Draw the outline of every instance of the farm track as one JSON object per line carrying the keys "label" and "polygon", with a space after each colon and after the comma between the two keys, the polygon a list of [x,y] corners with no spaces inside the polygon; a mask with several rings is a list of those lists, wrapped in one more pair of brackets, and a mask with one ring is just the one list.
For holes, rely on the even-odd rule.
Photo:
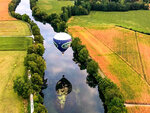
{"label": "farm track", "polygon": [[138,41],[137,37],[137,33],[135,31],[135,36],[138,49],[138,51],[140,59],[142,69],[145,81],[146,81],[149,86],[150,86],[150,84],[147,80],[146,75],[144,69],[144,67],[141,55]]}
{"label": "farm track", "polygon": [[124,105],[127,107],[137,106],[150,107],[150,103],[125,103]]}

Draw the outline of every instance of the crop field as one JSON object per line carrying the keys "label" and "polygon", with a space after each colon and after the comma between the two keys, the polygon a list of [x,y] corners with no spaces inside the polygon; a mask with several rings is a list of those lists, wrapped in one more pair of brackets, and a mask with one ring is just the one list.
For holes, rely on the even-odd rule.
{"label": "crop field", "polygon": [[25,55],[26,57],[26,51],[0,51],[0,83],[1,83],[0,88],[0,104],[1,102],[0,109],[0,113],[24,113],[24,106],[22,98],[20,98],[15,92],[14,94],[13,85],[13,81],[16,77],[17,76],[22,76],[25,74],[24,59]]}
{"label": "crop field", "polygon": [[27,47],[32,44],[32,38],[30,37],[0,37],[0,51],[15,51],[19,50],[17,51],[27,50]]}
{"label": "crop field", "polygon": [[56,13],[61,13],[61,8],[64,6],[68,6],[69,5],[70,6],[74,4],[74,1],[65,0],[67,1],[63,0],[38,0],[37,4],[41,10],[47,13],[47,14]]}
{"label": "crop field", "polygon": [[137,106],[139,107],[135,106],[136,107],[131,106],[132,107],[127,107],[128,109],[128,113],[150,113],[150,107],[149,107],[145,106],[147,107],[141,106]]}
{"label": "crop field", "polygon": [[89,51],[90,55],[94,60],[98,62],[99,66],[106,76],[109,78],[119,86],[125,98],[126,102],[137,103],[150,103],[150,88],[146,82],[145,81],[143,76],[138,73],[142,73],[141,68],[141,62],[139,57],[137,44],[136,41],[135,34],[131,31],[124,29],[112,26],[99,28],[99,30],[95,29],[94,30],[87,28],[80,27],[74,26],[76,27],[69,27],[69,31],[73,36],[74,37],[79,37],[86,46]]}
{"label": "crop field", "polygon": [[31,34],[28,24],[24,22],[20,21],[0,21],[0,36],[30,36]]}
{"label": "crop field", "polygon": [[5,20],[16,20],[16,19],[10,16],[8,10],[8,4],[12,1],[10,0],[0,0],[0,21]]}
{"label": "crop field", "polygon": [[105,25],[118,25],[140,31],[145,32],[146,32],[150,33],[150,11],[146,10],[139,10],[137,11],[120,12],[103,12],[99,11],[95,12],[93,11],[89,14],[91,15],[81,16],[76,16],[72,17],[70,21],[69,22],[69,26],[74,26],[74,25],[78,26],[87,27],[93,27],[91,26],[97,27]]}

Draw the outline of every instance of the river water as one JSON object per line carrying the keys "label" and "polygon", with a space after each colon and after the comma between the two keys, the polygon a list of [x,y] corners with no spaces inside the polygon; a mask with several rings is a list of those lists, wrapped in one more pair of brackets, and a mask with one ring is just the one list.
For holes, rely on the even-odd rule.
{"label": "river water", "polygon": [[[46,60],[47,68],[45,72],[45,79],[47,79],[48,88],[47,86],[47,88],[43,90],[44,96],[44,104],[46,107],[48,111],[48,113],[104,113],[104,109],[103,104],[100,98],[99,97],[98,88],[93,88],[90,80],[92,80],[87,74],[86,70],[80,70],[79,66],[73,60],[73,51],[71,47],[62,55],[60,51],[57,49],[53,43],[53,37],[55,36],[56,32],[54,32],[53,28],[48,24],[44,24],[40,22],[35,20],[32,15],[32,11],[30,9],[30,5],[29,0],[22,0],[21,2],[16,9],[16,13],[25,14],[29,15],[30,18],[39,26],[41,33],[44,38],[44,44],[45,48],[44,59]],[[64,89],[61,89],[61,87],[58,88],[60,89],[56,91],[56,84],[61,82],[62,81],[58,82],[61,78],[62,80],[62,75],[65,75],[65,80],[69,81],[71,86],[70,92],[66,94]],[[63,95],[59,93],[63,91]],[[90,85],[87,84],[90,83]]]}

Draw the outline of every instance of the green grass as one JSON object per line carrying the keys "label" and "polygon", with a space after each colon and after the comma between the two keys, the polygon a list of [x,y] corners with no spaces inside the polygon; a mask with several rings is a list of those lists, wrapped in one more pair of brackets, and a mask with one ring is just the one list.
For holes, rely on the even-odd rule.
{"label": "green grass", "polygon": [[30,31],[29,26],[28,24],[22,21],[17,21],[19,20],[15,21],[0,21],[0,36],[28,36],[32,35]]}
{"label": "green grass", "polygon": [[28,46],[32,44],[32,38],[30,37],[0,37],[0,51],[16,51],[27,50]]}
{"label": "green grass", "polygon": [[38,0],[37,4],[41,10],[47,13],[47,14],[56,13],[61,13],[61,8],[64,6],[69,6],[67,5],[72,6],[74,3],[74,1],[67,1],[63,0],[65,1],[61,0],[63,1],[53,0]]}
{"label": "green grass", "polygon": [[13,89],[13,81],[16,77],[17,76],[22,76],[25,74],[24,59],[25,55],[26,57],[26,51],[0,51],[0,84],[0,104],[1,102],[0,109],[0,113],[24,113],[24,108],[23,99],[16,94]]}
{"label": "green grass", "polygon": [[75,25],[87,27],[96,26],[102,26],[107,24],[112,25],[118,25],[129,28],[133,28],[132,29],[144,32],[146,32],[150,33],[150,11],[146,10],[140,10],[136,11],[120,12],[107,12],[93,11],[89,14],[91,15],[83,16],[77,16],[73,17],[73,18],[69,24],[69,26],[73,26]]}

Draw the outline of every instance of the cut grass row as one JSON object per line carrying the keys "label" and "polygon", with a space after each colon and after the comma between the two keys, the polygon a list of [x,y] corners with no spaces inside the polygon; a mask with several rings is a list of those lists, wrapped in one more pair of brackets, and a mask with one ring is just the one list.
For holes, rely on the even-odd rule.
{"label": "cut grass row", "polygon": [[14,36],[30,36],[31,34],[28,24],[24,22],[20,21],[0,21],[0,36],[11,36],[9,37]]}
{"label": "cut grass row", "polygon": [[37,4],[41,10],[42,11],[48,13],[46,14],[57,13],[61,13],[61,8],[64,6],[69,6],[67,5],[72,6],[74,3],[74,1],[69,1],[61,0],[63,1],[59,0],[61,1],[57,0],[38,0]]}
{"label": "cut grass row", "polygon": [[16,77],[17,76],[22,76],[25,74],[24,59],[25,55],[26,57],[26,51],[0,51],[0,83],[1,83],[0,88],[0,113],[24,113],[24,106],[22,98],[20,98],[15,92],[14,94],[13,85],[13,81]]}
{"label": "cut grass row", "polygon": [[0,37],[0,51],[22,51],[27,50],[28,46],[32,44],[32,38],[30,37]]}

